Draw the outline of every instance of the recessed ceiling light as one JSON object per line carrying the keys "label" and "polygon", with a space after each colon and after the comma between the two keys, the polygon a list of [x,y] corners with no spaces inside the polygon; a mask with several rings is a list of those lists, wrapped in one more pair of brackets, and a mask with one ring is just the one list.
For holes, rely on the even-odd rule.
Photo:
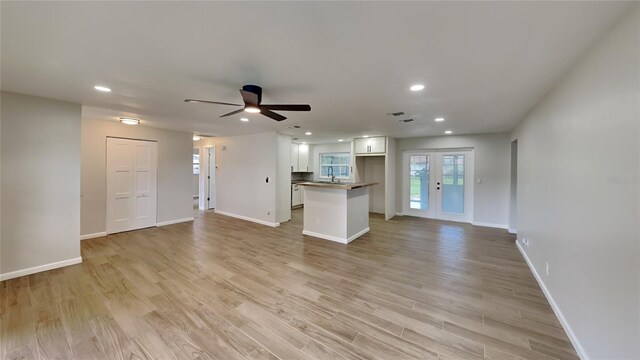
{"label": "recessed ceiling light", "polygon": [[425,87],[424,85],[420,84],[414,84],[416,85],[412,85],[410,88],[411,91],[420,91],[424,89]]}
{"label": "recessed ceiling light", "polygon": [[343,142],[345,140],[343,139],[338,139],[339,142]]}
{"label": "recessed ceiling light", "polygon": [[438,117],[440,118],[435,118],[434,121],[437,122],[441,122],[445,120],[443,117]]}
{"label": "recessed ceiling light", "polygon": [[103,92],[109,92],[113,91],[109,88],[104,86],[97,85],[93,87],[95,88],[93,89]]}
{"label": "recessed ceiling light", "polygon": [[260,113],[260,109],[256,107],[249,106],[244,108],[244,111],[251,113]]}
{"label": "recessed ceiling light", "polygon": [[240,120],[244,122],[248,122],[250,120],[247,118],[241,118]]}
{"label": "recessed ceiling light", "polygon": [[202,138],[200,136],[196,135],[193,136],[193,141],[198,141]]}
{"label": "recessed ceiling light", "polygon": [[312,135],[312,132],[305,132],[305,135],[310,136],[308,135]]}
{"label": "recessed ceiling light", "polygon": [[452,130],[447,130],[443,133],[448,134],[452,134],[453,133]]}
{"label": "recessed ceiling light", "polygon": [[124,117],[120,117],[119,119],[121,123],[128,125],[138,125],[140,124],[140,120],[139,119]]}
{"label": "recessed ceiling light", "polygon": [[363,135],[363,138],[367,138],[370,136],[367,135]]}

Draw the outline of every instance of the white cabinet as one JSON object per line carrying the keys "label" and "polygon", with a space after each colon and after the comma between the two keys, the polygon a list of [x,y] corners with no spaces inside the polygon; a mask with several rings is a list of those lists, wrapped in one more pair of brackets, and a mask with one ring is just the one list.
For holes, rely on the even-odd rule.
{"label": "white cabinet", "polygon": [[299,145],[297,144],[292,144],[291,147],[291,172],[298,171],[299,165]]}
{"label": "white cabinet", "polygon": [[311,146],[306,144],[292,144],[291,151],[291,172],[307,172],[312,171],[311,153]]}
{"label": "white cabinet", "polygon": [[298,206],[303,204],[302,187],[298,185],[294,184],[292,184],[292,197],[291,195],[292,202],[291,206],[293,207]]}
{"label": "white cabinet", "polygon": [[382,154],[386,153],[386,137],[373,137],[371,138],[365,138],[355,139],[355,154],[357,155],[378,154]]}

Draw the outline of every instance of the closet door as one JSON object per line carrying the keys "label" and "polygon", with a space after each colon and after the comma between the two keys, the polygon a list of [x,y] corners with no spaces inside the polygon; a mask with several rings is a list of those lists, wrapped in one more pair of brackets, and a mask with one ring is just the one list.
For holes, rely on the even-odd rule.
{"label": "closet door", "polygon": [[108,234],[148,227],[156,225],[157,189],[157,143],[153,142],[114,138],[107,138],[106,174],[107,178],[107,209],[106,230]]}

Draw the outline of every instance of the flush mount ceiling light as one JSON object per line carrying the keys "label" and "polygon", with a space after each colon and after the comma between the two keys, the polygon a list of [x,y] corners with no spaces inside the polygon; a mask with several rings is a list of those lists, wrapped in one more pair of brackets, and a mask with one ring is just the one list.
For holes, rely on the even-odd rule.
{"label": "flush mount ceiling light", "polygon": [[259,113],[262,111],[259,108],[250,106],[248,106],[244,108],[244,111],[250,113]]}
{"label": "flush mount ceiling light", "polygon": [[197,135],[194,135],[193,137],[193,141],[197,141],[201,140],[201,137]]}
{"label": "flush mount ceiling light", "polygon": [[420,84],[414,84],[416,85],[412,85],[410,88],[411,91],[420,91],[424,89],[425,87],[424,85]]}
{"label": "flush mount ceiling light", "polygon": [[305,135],[310,136],[308,135],[312,135],[312,132],[305,132]]}
{"label": "flush mount ceiling light", "polygon": [[363,135],[363,138],[367,138],[370,136],[367,135]]}
{"label": "flush mount ceiling light", "polygon": [[437,122],[443,122],[445,119],[442,117],[437,117],[439,118],[435,118],[434,121]]}
{"label": "flush mount ceiling light", "polygon": [[140,120],[139,119],[124,117],[120,117],[119,119],[121,123],[128,125],[138,125],[140,124]]}
{"label": "flush mount ceiling light", "polygon": [[343,142],[345,140],[343,139],[338,139],[339,142]]}
{"label": "flush mount ceiling light", "polygon": [[453,133],[452,130],[447,130],[443,133],[448,134],[452,134]]}
{"label": "flush mount ceiling light", "polygon": [[97,85],[93,87],[95,88],[93,89],[103,92],[109,92],[113,91],[109,88],[104,86]]}
{"label": "flush mount ceiling light", "polygon": [[250,120],[247,118],[241,118],[239,119],[243,122],[247,122]]}

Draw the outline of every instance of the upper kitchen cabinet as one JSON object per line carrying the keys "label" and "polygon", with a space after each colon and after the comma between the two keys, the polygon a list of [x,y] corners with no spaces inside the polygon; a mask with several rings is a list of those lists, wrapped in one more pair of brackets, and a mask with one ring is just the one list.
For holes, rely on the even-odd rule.
{"label": "upper kitchen cabinet", "polygon": [[386,152],[386,137],[373,137],[369,138],[359,138],[354,140],[355,146],[355,155],[384,155]]}
{"label": "upper kitchen cabinet", "polygon": [[311,172],[312,167],[311,158],[310,154],[312,153],[311,149],[311,145],[303,144],[292,144],[291,149],[291,172]]}

